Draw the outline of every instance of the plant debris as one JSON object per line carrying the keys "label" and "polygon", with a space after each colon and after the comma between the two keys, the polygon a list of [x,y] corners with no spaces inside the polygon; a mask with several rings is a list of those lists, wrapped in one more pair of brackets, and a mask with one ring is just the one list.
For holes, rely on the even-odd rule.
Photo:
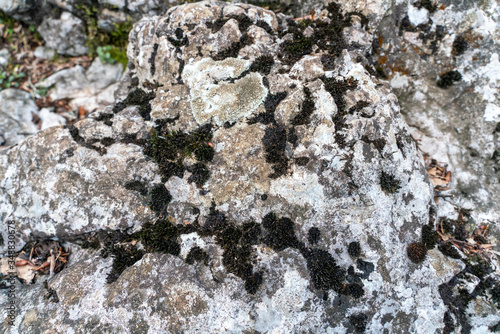
{"label": "plant debris", "polygon": [[[16,271],[16,275],[20,281],[26,284],[31,284],[35,279],[37,275],[43,275],[48,274],[51,276],[63,269],[68,260],[69,250],[65,250],[57,241],[51,240],[47,240],[45,241],[28,243],[21,252],[16,255],[14,260],[14,264]],[[12,271],[8,264],[10,257],[2,258],[0,270],[1,274],[6,276]]]}

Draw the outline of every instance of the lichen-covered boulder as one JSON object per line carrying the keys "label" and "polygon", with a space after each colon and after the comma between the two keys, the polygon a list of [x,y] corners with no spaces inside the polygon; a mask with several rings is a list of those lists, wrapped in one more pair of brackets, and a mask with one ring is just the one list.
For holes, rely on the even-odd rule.
{"label": "lichen-covered boulder", "polygon": [[[282,15],[253,6],[207,1],[170,8],[165,15],[140,20],[131,32],[128,52],[130,93],[113,106],[106,107],[72,127],[56,127],[35,135],[17,146],[0,152],[0,226],[3,250],[7,250],[8,230],[15,230],[17,250],[37,238],[56,237],[72,250],[67,267],[43,284],[16,284],[18,313],[10,326],[9,319],[0,323],[3,332],[49,333],[55,328],[63,332],[172,333],[371,332],[435,333],[445,327],[447,309],[443,285],[465,266],[461,261],[448,258],[435,249],[433,191],[414,140],[410,137],[389,84],[369,74],[361,63],[367,50],[363,20],[354,13],[343,15],[337,5],[330,5],[316,21],[301,25]],[[1,304],[9,302],[8,294],[0,294]],[[349,39],[353,30],[360,39]]]}

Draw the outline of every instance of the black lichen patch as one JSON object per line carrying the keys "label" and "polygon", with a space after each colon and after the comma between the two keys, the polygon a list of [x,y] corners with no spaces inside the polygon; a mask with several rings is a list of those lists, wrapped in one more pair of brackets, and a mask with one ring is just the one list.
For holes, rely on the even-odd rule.
{"label": "black lichen patch", "polygon": [[452,47],[452,53],[455,55],[462,55],[468,48],[468,43],[466,39],[461,35],[458,35],[453,42]]}
{"label": "black lichen patch", "polygon": [[392,175],[383,171],[382,172],[380,178],[380,184],[381,188],[385,193],[390,194],[395,193],[401,188],[400,185],[400,181],[398,180]]}
{"label": "black lichen patch", "polygon": [[168,190],[164,184],[159,184],[152,188],[150,195],[151,195],[150,204],[151,209],[159,213],[166,213],[167,208],[172,198]]}
{"label": "black lichen patch", "polygon": [[135,191],[139,192],[142,196],[146,196],[148,192],[148,190],[146,186],[143,182],[137,180],[135,181],[126,182],[125,187],[128,190]]}
{"label": "black lichen patch", "polygon": [[354,327],[354,331],[357,333],[361,333],[365,332],[367,324],[368,324],[368,317],[364,314],[360,314],[350,315],[349,320],[350,324]]}
{"label": "black lichen patch", "polygon": [[154,222],[156,223],[149,222],[143,225],[142,229],[137,234],[137,235],[143,244],[147,252],[162,252],[178,256],[180,252],[180,246],[177,240],[180,234],[178,228],[169,220],[163,217]]}
{"label": "black lichen patch", "polygon": [[[169,131],[167,124],[161,123],[154,129],[149,141],[145,148],[144,153],[148,156],[152,158],[158,163],[163,182],[165,182],[172,176],[182,177],[185,169],[184,164],[185,157],[194,156],[198,161],[207,162],[212,161],[214,154],[214,150],[209,144],[212,137],[212,127],[210,124],[202,126],[193,132],[188,134],[178,131]],[[201,174],[197,177],[197,182],[201,182],[203,178]],[[201,167],[196,169],[201,173]]]}
{"label": "black lichen patch", "polygon": [[266,111],[258,114],[249,119],[248,123],[250,124],[261,123],[265,125],[272,123],[276,123],[274,115],[276,108],[282,100],[286,98],[287,94],[286,92],[280,92],[276,94],[268,94],[264,102],[264,106]]}
{"label": "black lichen patch", "polygon": [[107,283],[110,284],[116,281],[125,269],[136,263],[138,261],[143,258],[144,252],[138,249],[134,246],[127,247],[119,245],[114,245],[111,249],[111,253],[113,260],[112,268],[110,272],[107,277]]}
{"label": "black lichen patch", "polygon": [[458,71],[454,70],[442,74],[437,82],[437,86],[444,89],[451,87],[454,83],[460,81],[462,78],[462,76]]}
{"label": "black lichen patch", "polygon": [[273,164],[272,169],[273,167],[274,172],[269,177],[273,178],[277,178],[281,176],[286,174],[288,170],[288,159],[285,154],[286,145],[287,139],[287,134],[286,130],[283,126],[274,124],[266,128],[264,136],[262,140],[265,150],[266,154],[265,155],[266,162]]}
{"label": "black lichen patch", "polygon": [[309,229],[308,234],[308,241],[310,245],[314,245],[318,243],[320,239],[321,233],[319,229],[315,227],[313,227]]}
{"label": "black lichen patch", "polygon": [[348,248],[348,252],[350,256],[355,257],[359,257],[361,254],[361,248],[359,242],[354,241],[354,242],[349,243]]}
{"label": "black lichen patch", "polygon": [[187,256],[186,257],[186,263],[193,265],[195,262],[199,262],[205,265],[208,265],[208,254],[198,246],[193,246],[190,250]]}
{"label": "black lichen patch", "polygon": [[407,248],[407,253],[408,257],[412,262],[416,263],[420,263],[424,261],[427,253],[427,248],[421,243],[411,243]]}
{"label": "black lichen patch", "polygon": [[139,88],[134,89],[136,90],[131,91],[125,100],[121,102],[117,102],[113,108],[113,112],[117,113],[123,110],[125,107],[134,105],[138,106],[139,113],[146,121],[150,120],[150,116],[151,108],[150,102],[155,96],[155,92],[148,93],[143,90]]}
{"label": "black lichen patch", "polygon": [[271,55],[264,55],[259,57],[252,63],[250,67],[250,71],[255,72],[259,72],[264,75],[269,75],[270,72],[275,62],[274,57]]}
{"label": "black lichen patch", "polygon": [[300,125],[305,125],[309,123],[310,121],[310,117],[313,113],[315,109],[315,104],[310,91],[308,87],[304,87],[303,91],[305,96],[304,101],[302,104],[300,112],[292,119],[291,124],[295,126]]}
{"label": "black lichen patch", "polygon": [[193,174],[188,178],[188,182],[194,182],[198,187],[202,187],[206,181],[210,178],[210,172],[205,164],[201,163],[197,163],[187,168],[189,169],[187,170]]}

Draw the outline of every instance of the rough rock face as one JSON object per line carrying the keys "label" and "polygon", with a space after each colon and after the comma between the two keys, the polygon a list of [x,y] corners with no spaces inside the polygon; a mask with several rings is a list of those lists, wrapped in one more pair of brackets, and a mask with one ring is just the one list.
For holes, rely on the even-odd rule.
{"label": "rough rock face", "polygon": [[[7,223],[13,221],[16,232],[16,250],[32,239],[56,236],[73,250],[66,268],[48,281],[48,286],[16,284],[18,313],[13,327],[2,321],[0,329],[13,333],[48,333],[56,328],[64,332],[156,333],[245,332],[396,332],[433,333],[445,327],[448,300],[443,300],[442,287],[465,266],[461,261],[445,257],[424,237],[422,227],[434,224],[433,191],[419,153],[400,114],[397,100],[388,83],[369,74],[362,64],[369,46],[361,18],[350,21],[333,5],[321,14],[324,20],[305,27],[273,12],[247,5],[231,5],[220,2],[204,2],[171,8],[165,15],[140,20],[131,32],[128,52],[131,83],[139,86],[120,102],[99,111],[70,128],[56,127],[31,137],[19,145],[0,152],[0,224],[2,250],[7,250]],[[119,261],[128,262],[116,251],[128,242],[125,232],[134,233],[140,256],[118,272]],[[88,236],[99,230],[107,230],[112,241],[101,253],[87,249]],[[418,242],[417,254],[407,254],[408,244]],[[8,302],[7,294],[0,294],[1,304]],[[495,320],[495,305],[487,313]],[[56,293],[57,301],[46,295]],[[342,31],[353,38],[345,40]],[[114,258],[100,256],[111,252]]]}
{"label": "rough rock face", "polygon": [[5,89],[0,92],[0,146],[8,146],[13,145],[27,136],[36,132],[37,130],[32,121],[32,113],[36,113],[38,110],[37,106],[31,98],[30,94],[24,91],[16,89]]}
{"label": "rough rock face", "polygon": [[58,53],[73,56],[85,55],[89,49],[85,46],[86,40],[86,36],[82,20],[68,12],[63,12],[58,20],[52,17],[46,17],[43,21],[38,30],[45,41],[47,46],[58,51]]}
{"label": "rough rock face", "polygon": [[[499,31],[498,22],[500,11],[495,2],[478,2],[446,1],[438,4],[419,2],[409,3],[404,2],[393,5],[390,15],[385,16],[375,34],[376,43],[374,53],[386,75],[390,76],[391,84],[398,96],[405,118],[410,126],[412,135],[421,142],[422,149],[436,158],[449,164],[454,176],[451,187],[460,195],[459,200],[450,200],[453,204],[473,209],[477,218],[497,221],[500,217],[499,163],[500,149],[499,135],[500,107],[497,99],[499,83]],[[395,26],[399,29],[387,29]]]}

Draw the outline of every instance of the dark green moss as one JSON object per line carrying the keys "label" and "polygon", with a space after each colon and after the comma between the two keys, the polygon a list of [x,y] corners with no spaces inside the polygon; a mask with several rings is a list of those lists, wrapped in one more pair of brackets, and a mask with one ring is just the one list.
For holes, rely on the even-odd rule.
{"label": "dark green moss", "polygon": [[295,161],[297,165],[302,166],[306,166],[310,160],[308,157],[298,157],[300,158],[295,158]]}
{"label": "dark green moss", "polygon": [[[335,57],[341,54],[342,50],[347,48],[347,44],[344,39],[343,34],[343,29],[351,25],[351,17],[354,13],[344,16],[339,5],[335,3],[331,3],[327,6],[328,16],[331,22],[327,22],[320,20],[303,20],[298,23],[292,20],[287,20],[288,30],[281,33],[282,36],[288,33],[292,33],[292,39],[286,41],[281,44],[280,57],[285,64],[292,65],[304,56],[311,53],[315,44],[322,50]],[[304,31],[309,27],[313,28],[313,34],[309,37],[304,36]],[[357,12],[356,15],[364,17]]]}
{"label": "dark green moss", "polygon": [[180,48],[181,46],[185,46],[189,44],[189,41],[182,28],[178,27],[175,31],[173,36],[168,36],[167,39],[171,44],[177,48]]}
{"label": "dark green moss", "polygon": [[148,192],[146,185],[142,182],[137,180],[134,181],[126,182],[125,187],[127,190],[136,191],[140,193],[141,195],[146,196]]}
{"label": "dark green moss", "polygon": [[453,70],[442,74],[437,82],[437,86],[444,89],[451,87],[454,83],[459,81],[462,79],[462,75],[457,71]]}
{"label": "dark green moss", "polygon": [[[199,161],[208,162],[212,160],[214,155],[214,149],[208,144],[212,137],[212,127],[210,124],[202,126],[196,130],[189,134],[178,131],[170,131],[166,122],[160,122],[153,131],[148,144],[145,148],[144,153],[152,158],[158,163],[163,182],[165,182],[172,176],[182,177],[185,169],[184,164],[184,159],[190,156],[194,156]],[[201,165],[196,165],[195,170],[199,173],[195,177],[194,183],[205,182],[207,178],[207,174],[202,169]]]}
{"label": "dark green moss", "polygon": [[159,184],[152,188],[150,195],[151,195],[150,204],[151,209],[159,213],[166,213],[168,205],[172,198],[167,188],[163,184]]}
{"label": "dark green moss", "polygon": [[100,141],[103,145],[107,147],[110,146],[115,143],[115,140],[113,138],[107,137],[106,138],[102,138]]}
{"label": "dark green moss", "polygon": [[264,75],[269,75],[270,72],[275,62],[274,57],[271,55],[264,55],[255,59],[255,60],[250,67],[250,71],[255,72],[259,72]]}
{"label": "dark green moss", "polygon": [[438,241],[438,236],[437,232],[434,227],[434,224],[427,224],[422,226],[422,233],[421,231],[422,238],[422,242],[425,247],[430,250],[431,249],[435,247]]}
{"label": "dark green moss", "polygon": [[142,229],[137,234],[147,252],[160,252],[167,253],[178,256],[180,252],[180,246],[177,240],[180,234],[178,229],[172,222],[165,218],[160,218],[155,223],[149,222],[143,225]]}
{"label": "dark green moss", "polygon": [[213,147],[207,144],[199,144],[198,146],[194,148],[193,152],[197,161],[208,162],[213,160],[214,155],[215,151],[214,151]]}
{"label": "dark green moss", "polygon": [[153,47],[153,51],[151,54],[150,59],[149,57],[148,62],[150,65],[150,72],[151,76],[154,76],[156,69],[155,63],[155,59],[157,55],[159,45],[156,43],[154,43]]}
{"label": "dark green moss", "polygon": [[352,283],[347,285],[348,294],[352,296],[357,299],[361,298],[364,294],[364,290],[362,286],[356,283]]}
{"label": "dark green moss", "polygon": [[462,55],[468,48],[468,43],[465,38],[461,35],[457,35],[459,36],[456,36],[454,41],[452,45],[452,53],[458,56],[458,55]]}
{"label": "dark green moss", "polygon": [[309,229],[308,234],[308,241],[310,245],[314,245],[318,243],[320,239],[321,233],[319,229],[315,227],[313,227]]}
{"label": "dark green moss", "polygon": [[307,87],[304,87],[303,91],[305,96],[304,101],[302,104],[300,112],[292,119],[291,124],[295,126],[300,125],[305,125],[309,123],[310,121],[310,117],[313,113],[315,109],[315,104],[310,91]]}
{"label": "dark green moss", "polygon": [[345,271],[338,266],[329,252],[318,249],[312,249],[307,252],[306,261],[307,259],[307,267],[311,277],[315,289],[322,290],[326,290],[333,289],[339,293],[342,291],[345,278]]}
{"label": "dark green moss", "polygon": [[188,178],[188,182],[194,182],[198,187],[202,187],[206,181],[210,178],[210,173],[206,165],[202,163],[197,163],[192,166],[191,166],[187,169],[193,174]]}
{"label": "dark green moss", "polygon": [[290,247],[292,248],[303,249],[304,245],[300,245],[294,231],[294,223],[290,219],[285,217],[278,219],[274,213],[269,213],[263,218],[262,225],[268,233],[264,239],[264,243],[271,248],[276,251],[280,251]]}
{"label": "dark green moss", "polygon": [[361,313],[361,314],[350,315],[349,320],[350,324],[354,327],[354,331],[357,333],[361,333],[365,332],[367,324],[368,324],[368,319],[366,315]]}
{"label": "dark green moss", "polygon": [[287,139],[287,134],[286,130],[283,126],[274,124],[266,128],[264,136],[262,140],[265,150],[265,156],[266,162],[273,164],[272,168],[275,172],[268,177],[277,178],[281,176],[286,174],[288,170],[288,159],[285,154],[286,145]]}
{"label": "dark green moss", "polygon": [[248,123],[250,124],[261,123],[265,125],[276,122],[274,116],[275,110],[281,101],[286,98],[287,94],[286,92],[280,92],[276,94],[268,94],[264,102],[264,106],[266,111],[258,114],[249,119]]}
{"label": "dark green moss", "polygon": [[401,188],[399,180],[397,180],[394,176],[383,171],[382,171],[380,179],[380,184],[381,188],[385,193],[390,194],[395,193]]}
{"label": "dark green moss", "polygon": [[452,258],[457,259],[461,259],[462,257],[460,253],[457,248],[453,245],[449,243],[443,243],[438,246],[438,250],[445,255]]}
{"label": "dark green moss", "polygon": [[124,109],[125,107],[135,105],[133,106],[138,106],[138,111],[141,116],[146,120],[150,120],[150,116],[151,108],[150,102],[155,96],[155,92],[147,93],[143,90],[139,88],[132,90],[127,97],[123,102],[118,103],[117,102],[113,108],[113,112],[117,113]]}
{"label": "dark green moss", "polygon": [[107,283],[110,284],[116,281],[125,269],[130,266],[134,264],[138,261],[143,257],[144,253],[143,251],[138,249],[134,246],[126,247],[118,245],[114,245],[111,250],[111,254],[113,258],[113,262],[111,271],[107,277]]}
{"label": "dark green moss", "polygon": [[429,0],[419,0],[421,1],[417,1],[414,5],[417,9],[423,8],[427,9],[430,14],[434,13],[437,9],[437,6],[433,1]]}
{"label": "dark green moss", "polygon": [[186,263],[193,265],[196,262],[200,262],[205,265],[208,265],[208,254],[199,247],[197,246],[191,248],[186,258]]}
{"label": "dark green moss", "polygon": [[359,242],[354,241],[354,242],[349,243],[348,247],[348,251],[349,255],[355,257],[359,257],[361,254],[361,248]]}

